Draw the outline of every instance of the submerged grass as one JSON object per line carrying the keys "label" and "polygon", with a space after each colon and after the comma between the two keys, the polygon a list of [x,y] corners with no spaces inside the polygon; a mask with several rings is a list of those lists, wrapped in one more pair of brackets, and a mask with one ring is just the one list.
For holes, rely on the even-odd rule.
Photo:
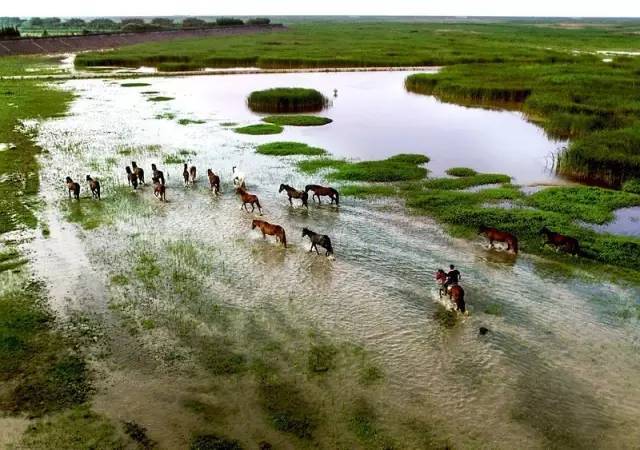
{"label": "submerged grass", "polygon": [[261,91],[255,91],[250,94],[247,100],[248,105],[251,110],[256,112],[275,113],[290,113],[320,111],[328,105],[328,100],[318,91],[313,89],[299,88],[286,88],[274,88]]}
{"label": "submerged grass", "polygon": [[198,120],[194,119],[182,118],[184,119],[179,119],[178,122],[181,125],[199,124],[203,124],[207,122],[203,120]]}
{"label": "submerged grass", "polygon": [[240,134],[257,135],[265,135],[278,134],[283,131],[283,127],[278,125],[268,124],[257,124],[236,128],[234,130],[235,132]]}
{"label": "submerged grass", "polygon": [[320,126],[328,124],[333,120],[325,117],[306,115],[277,115],[273,116],[268,116],[263,118],[262,121],[282,126]]}
{"label": "submerged grass", "polygon": [[151,86],[151,84],[150,83],[140,82],[127,82],[125,83],[121,83],[120,86],[123,87],[144,87]]}
{"label": "submerged grass", "polygon": [[174,97],[162,96],[152,96],[154,97],[150,97],[146,100],[153,102],[163,102],[167,101],[174,100]]}
{"label": "submerged grass", "polygon": [[275,142],[261,145],[257,147],[256,152],[261,154],[273,156],[283,156],[300,155],[315,156],[325,154],[325,150],[319,148],[311,147],[306,144],[302,143],[282,141],[283,142]]}

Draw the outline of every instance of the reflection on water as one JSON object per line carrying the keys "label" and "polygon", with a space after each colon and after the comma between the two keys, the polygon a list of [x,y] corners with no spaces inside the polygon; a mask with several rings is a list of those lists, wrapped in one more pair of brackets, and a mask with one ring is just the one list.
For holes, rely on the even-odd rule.
{"label": "reflection on water", "polygon": [[589,227],[597,231],[602,232],[631,236],[640,236],[640,207],[629,207],[627,208],[622,208],[614,211],[614,219],[609,223],[601,225],[589,224],[584,223],[581,225]]}
{"label": "reflection on water", "polygon": [[[244,107],[244,98],[250,90],[272,86],[295,85],[319,88],[326,93],[337,87],[340,95],[326,114],[335,120],[330,126],[310,129],[289,129],[276,139],[301,140],[344,156],[375,158],[401,152],[424,152],[433,158],[428,166],[438,173],[451,166],[467,165],[481,171],[501,171],[517,176],[518,181],[545,181],[544,155],[557,147],[536,128],[516,115],[443,105],[433,99],[403,93],[403,74],[357,73],[224,76],[153,80],[150,88],[177,99],[161,105],[146,101],[138,91],[98,80],[68,82],[81,93],[68,117],[45,123],[38,138],[50,152],[42,174],[43,196],[54,205],[65,195],[60,179],[66,173],[76,178],[90,172],[104,182],[103,197],[108,197],[114,185],[125,183],[122,168],[133,158],[147,170],[152,162],[159,162],[168,178],[167,204],[159,205],[159,215],[121,221],[84,241],[93,264],[108,270],[125,263],[115,257],[119,249],[128,246],[133,234],[144,237],[151,245],[171,237],[182,237],[217,250],[216,260],[223,261],[225,276],[211,279],[211,298],[244,310],[272,309],[286,316],[292,324],[307,322],[334,336],[361,344],[374,354],[390,375],[386,388],[390,400],[400,409],[415,410],[427,418],[435,413],[449,422],[456,441],[470,445],[509,448],[572,447],[605,447],[612,442],[630,448],[640,440],[640,362],[637,357],[640,328],[635,318],[621,320],[618,311],[638,302],[640,291],[635,288],[573,278],[531,256],[507,257],[487,252],[481,245],[452,239],[430,219],[407,215],[393,203],[346,200],[339,209],[327,205],[290,208],[285,195],[277,192],[282,181],[297,188],[319,179],[298,174],[288,160],[256,155],[251,144],[275,139],[271,137],[241,137],[218,124],[230,121],[254,122],[257,118]],[[471,315],[452,329],[445,329],[431,318],[438,304],[433,272],[453,262],[461,269]],[[238,166],[247,174],[248,189],[260,197],[267,221],[285,226],[291,246],[286,250],[249,229],[252,215],[242,212],[229,182],[232,166]],[[215,199],[206,188],[203,175],[194,188],[182,187],[180,165],[162,165],[162,156],[153,152],[122,156],[117,150],[123,146],[160,145],[164,154],[188,148],[196,153],[189,158],[202,174],[210,167],[222,175],[224,195]],[[302,226],[331,236],[336,253],[335,260],[308,254],[309,241],[301,238]],[[184,117],[209,120],[205,125],[184,126],[154,117],[165,110]],[[501,315],[484,313],[491,304],[500,305]],[[477,335],[480,325],[492,330],[486,337]],[[152,196],[148,187],[137,195]],[[75,253],[75,247],[57,251]]]}

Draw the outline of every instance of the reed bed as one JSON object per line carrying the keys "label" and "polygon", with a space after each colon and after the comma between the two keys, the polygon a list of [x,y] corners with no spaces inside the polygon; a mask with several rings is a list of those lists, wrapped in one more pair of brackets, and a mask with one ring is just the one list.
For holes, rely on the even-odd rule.
{"label": "reed bed", "polygon": [[322,95],[319,91],[313,89],[299,88],[292,88],[284,87],[252,92],[247,99],[247,103],[250,109],[255,112],[278,113],[291,113],[320,111],[328,105],[328,99]]}

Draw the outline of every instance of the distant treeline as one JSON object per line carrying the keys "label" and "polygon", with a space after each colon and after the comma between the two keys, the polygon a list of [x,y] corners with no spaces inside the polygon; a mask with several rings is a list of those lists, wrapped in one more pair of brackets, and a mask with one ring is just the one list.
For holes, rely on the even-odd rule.
{"label": "distant treeline", "polygon": [[208,28],[218,26],[261,25],[270,25],[270,18],[257,18],[244,20],[235,18],[224,17],[218,18],[213,22],[195,18],[185,18],[181,21],[160,17],[147,20],[140,18],[125,18],[118,21],[108,18],[99,18],[88,20],[74,18],[63,20],[57,17],[49,17],[45,18],[35,17],[24,19],[17,17],[0,17],[0,25],[2,32],[2,37],[20,37],[20,29],[29,31],[38,30],[44,31],[48,30],[78,32],[86,33],[101,31],[114,31],[133,32],[156,31],[179,29]]}
{"label": "distant treeline", "polygon": [[15,38],[20,37],[20,33],[19,29],[15,26],[4,26],[0,27],[0,38],[6,39],[7,38]]}

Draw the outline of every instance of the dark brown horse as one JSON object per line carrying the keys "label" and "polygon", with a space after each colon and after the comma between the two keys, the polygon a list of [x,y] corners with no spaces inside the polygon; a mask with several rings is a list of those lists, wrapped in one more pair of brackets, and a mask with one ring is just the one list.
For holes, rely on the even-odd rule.
{"label": "dark brown horse", "polygon": [[136,162],[132,160],[131,165],[133,171],[136,175],[138,179],[138,180],[141,184],[145,185],[145,181],[144,170],[140,167],[138,167]]}
{"label": "dark brown horse", "polygon": [[65,182],[66,186],[68,190],[68,194],[70,199],[72,198],[72,194],[73,192],[73,197],[77,200],[79,200],[80,188],[80,184],[76,182],[73,181],[70,177],[66,177]]}
{"label": "dark brown horse", "polygon": [[127,178],[130,186],[132,186],[134,190],[137,189],[138,185],[138,178],[135,172],[134,173],[128,165],[125,169],[127,174]]}
{"label": "dark brown horse", "polygon": [[448,294],[451,301],[455,303],[456,307],[460,312],[464,313],[466,310],[466,305],[464,299],[465,294],[463,288],[459,285],[455,284],[455,285],[450,286]]}
{"label": "dark brown horse", "polygon": [[101,197],[101,190],[100,183],[96,180],[94,180],[90,175],[86,175],[86,180],[88,183],[93,196],[93,198],[97,198],[99,201]]}
{"label": "dark brown horse", "polygon": [[184,184],[186,187],[189,183],[189,179],[190,175],[189,173],[188,164],[184,162],[183,173]]}
{"label": "dark brown horse", "polygon": [[272,235],[276,237],[276,241],[280,241],[284,246],[285,248],[287,247],[285,230],[281,226],[272,224],[262,220],[254,219],[252,222],[252,229],[259,228],[261,231],[264,239],[268,235]]}
{"label": "dark brown horse", "polygon": [[281,184],[278,192],[280,193],[284,190],[287,192],[288,198],[291,206],[293,206],[292,202],[292,198],[300,199],[302,201],[302,205],[308,208],[308,192],[299,191],[294,188],[290,186],[285,184]]}
{"label": "dark brown horse", "polygon": [[557,249],[561,249],[575,256],[579,255],[580,251],[580,246],[578,240],[572,237],[560,234],[552,231],[545,226],[540,230],[539,234],[544,235],[546,239],[546,244],[552,245]]}
{"label": "dark brown horse", "polygon": [[311,247],[309,251],[311,253],[314,249],[319,256],[319,252],[317,246],[319,245],[323,247],[326,251],[325,256],[329,256],[333,254],[333,250],[331,242],[329,236],[325,235],[318,234],[306,228],[303,228],[302,233],[302,237],[308,236],[311,241]]}
{"label": "dark brown horse", "polygon": [[447,294],[446,289],[444,286],[447,280],[447,276],[446,272],[442,269],[438,269],[438,270],[435,275],[435,279],[437,284],[438,284],[439,290],[439,297],[442,298],[443,294]]}
{"label": "dark brown horse", "polygon": [[519,253],[518,252],[518,241],[517,237],[512,234],[507,232],[501,231],[495,228],[487,227],[482,224],[479,228],[479,233],[485,236],[489,241],[491,248],[494,248],[494,242],[503,242],[507,244],[507,250],[511,251],[515,254]]}
{"label": "dark brown horse", "polygon": [[244,208],[248,212],[247,204],[251,204],[252,208],[251,212],[253,212],[256,206],[258,207],[260,214],[262,214],[261,207],[258,197],[245,191],[245,190],[241,188],[237,188],[235,192],[241,196],[242,204],[240,209]]}
{"label": "dark brown horse", "polygon": [[164,185],[165,183],[165,178],[163,172],[157,169],[157,167],[155,163],[151,163],[152,175],[152,179],[154,178],[158,178],[160,182]]}
{"label": "dark brown horse", "polygon": [[216,193],[216,195],[220,193],[220,177],[214,173],[211,169],[208,169],[207,172],[208,177],[211,190]]}
{"label": "dark brown horse", "polygon": [[192,185],[195,183],[196,177],[196,173],[197,171],[195,166],[191,166],[189,170],[189,180]]}
{"label": "dark brown horse", "polygon": [[330,196],[332,205],[335,200],[336,206],[339,206],[339,194],[337,190],[333,188],[329,187],[325,187],[317,185],[307,185],[305,188],[305,193],[311,190],[315,194],[313,194],[312,198],[315,202],[315,197],[317,197],[319,205],[321,202],[320,196]]}
{"label": "dark brown horse", "polygon": [[161,181],[159,177],[153,177],[152,179],[154,186],[154,194],[160,201],[165,202],[166,202],[166,187]]}

